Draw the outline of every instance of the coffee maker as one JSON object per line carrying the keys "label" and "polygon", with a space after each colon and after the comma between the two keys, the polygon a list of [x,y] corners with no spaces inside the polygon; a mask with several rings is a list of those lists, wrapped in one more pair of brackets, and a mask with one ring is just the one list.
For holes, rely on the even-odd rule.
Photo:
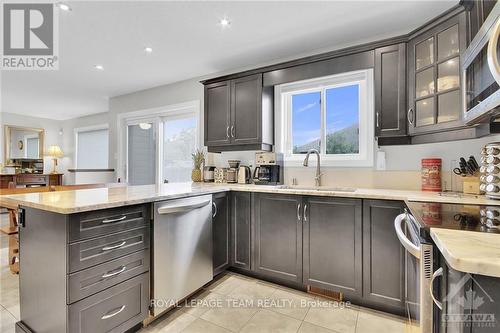
{"label": "coffee maker", "polygon": [[255,156],[255,162],[256,166],[253,173],[253,180],[256,185],[276,185],[283,184],[283,155],[279,153],[269,152],[257,152]]}

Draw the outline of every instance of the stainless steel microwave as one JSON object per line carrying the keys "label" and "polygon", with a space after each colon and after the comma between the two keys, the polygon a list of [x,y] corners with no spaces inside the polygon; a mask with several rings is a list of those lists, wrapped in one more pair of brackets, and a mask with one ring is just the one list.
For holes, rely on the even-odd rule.
{"label": "stainless steel microwave", "polygon": [[464,120],[469,125],[490,121],[491,118],[500,115],[500,59],[499,55],[500,47],[499,41],[500,31],[500,2],[497,2],[492,10],[465,52],[462,58],[462,66],[463,94]]}

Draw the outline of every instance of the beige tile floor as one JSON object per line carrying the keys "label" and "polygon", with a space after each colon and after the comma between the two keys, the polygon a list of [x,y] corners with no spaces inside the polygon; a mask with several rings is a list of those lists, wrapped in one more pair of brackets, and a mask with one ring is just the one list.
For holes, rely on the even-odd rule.
{"label": "beige tile floor", "polygon": [[[171,311],[140,331],[142,333],[172,333],[176,332],[191,333],[255,332],[292,333],[403,333],[411,332],[410,328],[402,318],[355,306],[339,307],[336,303],[298,291],[251,278],[233,273],[227,273],[203,289],[182,306]],[[7,238],[0,234],[0,333],[14,333],[15,322],[19,320],[19,277],[10,273],[7,263]],[[0,225],[6,225],[6,215],[0,215]]]}

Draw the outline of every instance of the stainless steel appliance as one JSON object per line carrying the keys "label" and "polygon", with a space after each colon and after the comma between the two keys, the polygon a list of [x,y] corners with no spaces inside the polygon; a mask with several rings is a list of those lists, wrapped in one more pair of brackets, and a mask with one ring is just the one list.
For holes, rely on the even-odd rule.
{"label": "stainless steel appliance", "polygon": [[497,116],[500,112],[500,65],[499,50],[500,46],[498,42],[500,35],[500,2],[497,2],[478,32],[464,53],[461,64],[463,84],[464,88],[463,93],[464,119],[469,125],[481,122],[487,122],[492,117]]}
{"label": "stainless steel appliance", "polygon": [[[406,304],[409,316],[415,321],[419,323],[419,332],[425,333],[429,333],[433,331],[433,301],[430,291],[432,287],[433,253],[433,246],[431,241],[423,238],[419,235],[419,229],[414,218],[410,213],[406,212],[397,216],[394,222],[394,226],[396,234],[401,243],[411,257],[406,256],[407,260],[406,264],[407,270],[407,283],[408,281],[408,272],[416,273],[417,279],[415,279],[413,285],[406,285],[407,293],[414,293],[418,298],[411,301],[407,300]],[[415,267],[412,269],[407,268],[413,264]]]}
{"label": "stainless steel appliance", "polygon": [[241,184],[249,184],[251,181],[252,176],[250,167],[246,166],[240,165],[238,173],[238,183]]}
{"label": "stainless steel appliance", "polygon": [[153,268],[152,295],[153,315],[157,316],[194,292],[213,279],[212,256],[212,195],[204,195],[195,197],[160,202],[154,203],[153,244]]}
{"label": "stainless steel appliance", "polygon": [[274,185],[283,184],[283,161],[282,154],[271,152],[257,152],[255,156],[256,169],[254,169],[253,176],[254,183],[258,185]]}

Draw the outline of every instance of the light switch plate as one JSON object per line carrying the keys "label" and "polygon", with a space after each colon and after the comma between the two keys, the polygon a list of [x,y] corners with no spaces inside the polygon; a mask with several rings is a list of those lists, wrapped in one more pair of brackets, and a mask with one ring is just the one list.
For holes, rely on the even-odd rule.
{"label": "light switch plate", "polygon": [[386,170],[386,153],[383,151],[377,151],[376,166],[376,170],[381,171]]}

